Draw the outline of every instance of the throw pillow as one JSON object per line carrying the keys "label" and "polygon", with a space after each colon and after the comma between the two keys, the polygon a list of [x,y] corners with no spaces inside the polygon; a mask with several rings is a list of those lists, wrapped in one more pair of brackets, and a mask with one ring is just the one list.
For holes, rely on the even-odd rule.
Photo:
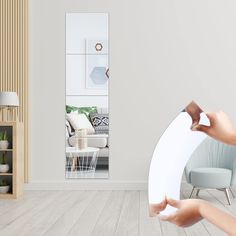
{"label": "throw pillow", "polygon": [[90,114],[95,113],[97,113],[97,108],[96,106],[86,107],[78,107],[66,105],[66,113],[71,113],[76,112],[81,113],[86,115],[89,120],[90,118]]}
{"label": "throw pillow", "polygon": [[66,115],[66,117],[69,121],[71,125],[74,129],[74,130],[81,129],[87,129],[87,133],[90,134],[94,134],[95,132],[94,128],[88,119],[85,114],[71,113],[70,113]]}
{"label": "throw pillow", "polygon": [[67,119],[66,120],[66,126],[69,136],[70,136],[74,135],[74,131],[71,125]]}
{"label": "throw pillow", "polygon": [[109,132],[109,116],[108,114],[104,114],[92,113],[94,114],[90,114],[91,121],[93,126],[95,130],[95,133],[98,134],[108,134]]}

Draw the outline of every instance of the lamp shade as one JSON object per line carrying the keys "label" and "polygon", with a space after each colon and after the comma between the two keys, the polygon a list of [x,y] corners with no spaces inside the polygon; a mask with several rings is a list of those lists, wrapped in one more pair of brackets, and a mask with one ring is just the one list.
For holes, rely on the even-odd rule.
{"label": "lamp shade", "polygon": [[0,92],[0,106],[4,106],[17,107],[19,106],[19,99],[16,92]]}

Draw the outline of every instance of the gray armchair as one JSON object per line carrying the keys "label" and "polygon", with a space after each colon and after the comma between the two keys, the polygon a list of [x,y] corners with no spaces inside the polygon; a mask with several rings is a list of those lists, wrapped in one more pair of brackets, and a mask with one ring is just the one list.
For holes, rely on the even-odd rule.
{"label": "gray armchair", "polygon": [[211,138],[206,138],[197,148],[192,155],[187,164],[185,168],[185,174],[187,182],[193,185],[193,188],[189,198],[191,198],[193,193],[196,188],[198,197],[200,190],[205,188],[212,189],[216,189],[224,191],[226,195],[229,204],[231,204],[229,193],[229,189],[234,197],[235,197],[231,187],[236,185],[236,147],[229,145],[224,144],[215,140]]}

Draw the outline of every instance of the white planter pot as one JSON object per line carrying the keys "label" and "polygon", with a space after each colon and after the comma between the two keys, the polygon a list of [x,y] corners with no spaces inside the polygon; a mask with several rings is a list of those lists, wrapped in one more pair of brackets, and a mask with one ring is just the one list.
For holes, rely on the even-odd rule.
{"label": "white planter pot", "polygon": [[0,186],[0,194],[4,194],[8,192],[10,187],[11,186]]}
{"label": "white planter pot", "polygon": [[9,171],[9,165],[7,164],[0,164],[0,173],[5,173]]}
{"label": "white planter pot", "polygon": [[0,143],[0,149],[7,149],[9,145],[9,142],[6,140],[1,140]]}

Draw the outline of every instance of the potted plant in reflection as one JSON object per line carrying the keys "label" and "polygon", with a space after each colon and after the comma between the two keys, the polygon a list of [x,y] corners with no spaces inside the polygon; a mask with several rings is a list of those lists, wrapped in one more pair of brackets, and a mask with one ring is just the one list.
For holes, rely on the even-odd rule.
{"label": "potted plant in reflection", "polygon": [[10,185],[3,179],[1,179],[0,182],[0,194],[5,194],[9,191],[10,187]]}
{"label": "potted plant in reflection", "polygon": [[3,152],[0,156],[0,173],[5,173],[9,171],[9,166],[6,161],[6,156],[7,152]]}
{"label": "potted plant in reflection", "polygon": [[0,132],[0,149],[7,149],[9,145],[8,137],[6,129],[5,131]]}

